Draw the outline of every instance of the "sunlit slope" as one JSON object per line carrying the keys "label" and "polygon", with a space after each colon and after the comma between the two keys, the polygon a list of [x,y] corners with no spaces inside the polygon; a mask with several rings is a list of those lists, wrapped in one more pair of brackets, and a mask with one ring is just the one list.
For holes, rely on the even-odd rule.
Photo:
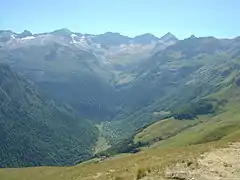
{"label": "sunlit slope", "polygon": [[177,120],[172,118],[163,120],[153,124],[142,131],[135,136],[135,142],[139,141],[142,142],[148,142],[152,144],[155,143],[153,146],[164,147],[174,147],[190,145],[204,143],[218,140],[226,138],[233,134],[237,134],[240,129],[240,115],[239,111],[240,105],[240,100],[239,98],[240,90],[236,83],[235,83],[223,89],[217,93],[208,96],[205,98],[212,98],[220,100],[225,100],[228,102],[215,113],[199,116],[195,119],[191,120]]}
{"label": "sunlit slope", "polygon": [[161,140],[166,139],[175,135],[185,130],[185,129],[195,125],[200,122],[197,120],[183,120],[185,121],[176,120],[173,118],[168,118],[170,119],[166,119],[153,124],[148,127],[141,132],[136,135],[134,141],[137,142],[148,142],[153,143]]}
{"label": "sunlit slope", "polygon": [[[32,179],[37,180],[81,180],[89,180],[93,179],[106,180],[114,180],[118,179],[129,180],[134,180],[138,177],[146,177],[156,179],[165,179],[165,169],[179,162],[187,162],[192,163],[196,161],[196,158],[199,158],[201,154],[207,151],[220,147],[228,145],[229,140],[227,141],[223,140],[210,143],[203,144],[184,147],[170,148],[158,148],[148,149],[144,151],[137,154],[121,156],[120,157],[107,160],[100,162],[92,162],[86,163],[71,167],[39,167],[33,168],[11,169],[0,169],[0,179],[9,180],[28,180]],[[235,139],[240,137],[240,134],[231,139]]]}
{"label": "sunlit slope", "polygon": [[[42,167],[34,168],[12,169],[0,169],[0,179],[13,180],[26,180],[30,179],[39,180],[68,180],[73,179],[77,180],[88,179],[131,179],[135,179],[146,176],[155,179],[164,179],[165,168],[170,166],[178,162],[187,162],[194,163],[198,157],[199,158],[202,153],[219,147],[226,146],[231,141],[238,141],[240,136],[240,114],[239,110],[240,106],[239,95],[239,87],[234,85],[213,96],[216,98],[229,98],[228,102],[217,114],[202,116],[195,120],[182,120],[179,122],[173,119],[167,119],[161,122],[156,123],[148,127],[136,136],[135,140],[148,141],[160,136],[165,137],[172,136],[154,144],[154,148],[146,149],[139,153],[135,154],[128,154],[111,158],[101,161],[92,161],[71,167]],[[156,133],[159,128],[160,134]]]}

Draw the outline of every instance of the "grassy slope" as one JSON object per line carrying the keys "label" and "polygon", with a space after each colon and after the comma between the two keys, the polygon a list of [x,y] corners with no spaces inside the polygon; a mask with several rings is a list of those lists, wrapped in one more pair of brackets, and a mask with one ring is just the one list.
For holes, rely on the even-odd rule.
{"label": "grassy slope", "polygon": [[167,119],[153,124],[135,136],[135,141],[150,142],[155,138],[161,137],[163,140],[158,142],[153,145],[155,147],[176,147],[204,143],[213,141],[223,139],[227,137],[233,133],[238,133],[240,126],[240,115],[239,110],[240,104],[240,99],[238,98],[240,93],[239,88],[235,85],[237,84],[233,84],[228,87],[222,90],[215,94],[209,96],[206,98],[213,98],[221,100],[226,99],[229,101],[225,107],[222,107],[218,115],[209,115],[201,116],[196,120],[181,120]]}
{"label": "grassy slope", "polygon": [[[134,154],[128,154],[105,160],[101,162],[93,161],[88,162],[71,167],[44,167],[34,168],[12,169],[0,169],[0,179],[13,180],[25,180],[34,178],[36,180],[66,180],[73,179],[77,180],[84,179],[116,179],[122,177],[122,179],[136,179],[136,175],[141,171],[145,175],[153,177],[160,177],[163,172],[164,174],[164,168],[178,162],[187,161],[193,161],[204,152],[220,146],[226,146],[231,141],[235,141],[239,140],[240,134],[240,112],[239,114],[240,101],[234,97],[238,97],[240,91],[236,87],[232,87],[226,91],[222,91],[221,96],[215,93],[214,97],[224,98],[227,96],[235,98],[234,101],[230,101],[218,115],[212,116],[205,116],[198,119],[196,124],[184,130],[181,129],[196,122],[192,121],[182,121],[178,122],[174,120],[170,119],[154,124],[147,128],[141,133],[137,135],[135,140],[140,139],[146,141],[155,137],[161,135],[170,135],[163,127],[169,128],[169,126],[173,126],[172,133],[180,131],[179,133],[165,140],[155,144],[155,148],[146,149],[140,153]],[[146,131],[153,134],[150,136],[144,136]],[[163,131],[157,131],[159,127]],[[155,132],[160,132],[159,135]]]}
{"label": "grassy slope", "polygon": [[156,141],[160,139],[165,139],[174,135],[177,134],[190,126],[192,126],[198,123],[200,121],[198,120],[186,120],[182,121],[171,118],[172,119],[166,119],[153,124],[145,129],[141,132],[136,135],[134,141],[137,142],[152,142]]}
{"label": "grassy slope", "polygon": [[131,155],[127,155],[117,158],[107,160],[98,163],[94,162],[84,163],[76,166],[70,167],[41,167],[35,168],[13,169],[0,169],[0,179],[9,180],[28,180],[32,179],[37,180],[68,180],[72,179],[76,180],[93,179],[100,179],[104,180],[109,179],[117,179],[117,177],[123,177],[123,179],[136,179],[136,174],[137,176],[139,169],[145,173],[149,173],[148,175],[153,177],[157,175],[160,176],[164,173],[164,169],[169,166],[178,162],[187,161],[192,161],[201,154],[214,148],[227,145],[224,141],[219,141],[221,142],[209,143],[200,145],[184,147],[173,148],[149,149],[137,154]]}
{"label": "grassy slope", "polygon": [[189,145],[196,144],[204,143],[218,140],[223,139],[227,137],[233,133],[236,133],[240,128],[240,123],[239,104],[233,104],[229,105],[231,106],[227,111],[215,116],[211,117],[205,117],[205,121],[204,121],[197,125],[187,129],[181,133],[178,134],[164,141],[158,143],[157,146],[164,147],[176,147]]}

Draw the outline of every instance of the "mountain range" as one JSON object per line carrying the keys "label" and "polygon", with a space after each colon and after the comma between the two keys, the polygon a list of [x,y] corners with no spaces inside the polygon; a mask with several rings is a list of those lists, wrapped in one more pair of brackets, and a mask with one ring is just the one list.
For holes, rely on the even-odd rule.
{"label": "mountain range", "polygon": [[[136,66],[135,64],[150,57],[152,53],[158,49],[162,49],[176,42],[177,38],[173,35],[169,33],[161,38],[158,38],[150,34],[146,34],[132,38],[115,33],[107,33],[100,35],[91,35],[78,33],[74,33],[66,29],[60,29],[51,33],[33,34],[28,31],[18,34],[11,31],[0,31],[0,44],[1,48],[0,59],[9,64],[15,69],[21,73],[27,78],[35,82],[55,98],[62,101],[62,97],[65,97],[65,101],[81,111],[83,115],[89,113],[95,114],[100,118],[104,113],[109,115],[114,110],[109,107],[109,102],[105,103],[108,98],[112,99],[114,93],[113,86],[120,81],[115,79],[122,79],[121,74],[121,69],[125,70],[129,70]],[[57,93],[55,88],[59,88],[62,90]],[[76,99],[77,94],[82,94]],[[92,88],[92,86],[98,87],[98,89]],[[101,112],[98,111],[99,107],[101,107]],[[92,109],[94,113],[90,112]]]}
{"label": "mountain range", "polygon": [[[181,40],[169,33],[160,38],[148,33],[133,38],[110,32],[99,35],[76,33],[66,29],[62,29],[47,33],[33,34],[27,30],[20,34],[4,30],[0,31],[0,62],[4,64],[1,70],[7,73],[0,75],[3,81],[12,81],[11,89],[15,92],[11,92],[3,85],[3,102],[13,99],[23,104],[7,104],[7,110],[17,113],[15,117],[4,116],[2,122],[8,126],[1,125],[2,131],[7,133],[9,141],[2,143],[3,154],[12,153],[1,163],[3,167],[8,167],[42,165],[69,165],[90,158],[95,154],[95,146],[104,140],[106,146],[119,147],[119,143],[123,142],[128,139],[147,126],[160,120],[172,117],[197,117],[199,112],[215,113],[214,106],[229,100],[221,101],[214,99],[202,100],[213,94],[223,91],[234,83],[239,85],[240,53],[240,38],[226,39],[218,39],[214,37],[191,37]],[[10,160],[14,153],[16,158],[20,157],[21,151],[11,150],[13,141],[24,130],[24,126],[12,127],[15,123],[16,117],[22,117],[28,120],[20,119],[20,124],[28,122],[29,128],[39,130],[38,134],[29,130],[25,137],[28,145],[24,146],[20,143],[16,145],[16,149],[32,146],[37,148],[31,152],[26,152],[20,161]],[[24,159],[40,151],[39,159],[31,161]],[[42,137],[43,129],[52,134],[51,138],[45,142],[46,137]],[[188,104],[194,104],[195,110],[189,110]],[[31,144],[33,139],[39,139],[39,144]],[[50,154],[54,154],[54,158],[50,160],[42,157],[50,158]],[[30,116],[25,116],[26,113],[35,114]],[[23,111],[18,110],[14,109],[14,105]],[[30,90],[24,86],[31,86]],[[206,107],[211,109],[205,112]],[[47,147],[44,151],[41,147]]]}

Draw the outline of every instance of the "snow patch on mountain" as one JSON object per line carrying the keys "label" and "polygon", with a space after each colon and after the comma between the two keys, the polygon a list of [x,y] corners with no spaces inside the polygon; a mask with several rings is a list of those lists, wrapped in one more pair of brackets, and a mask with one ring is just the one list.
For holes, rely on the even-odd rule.
{"label": "snow patch on mountain", "polygon": [[33,36],[28,36],[20,39],[23,40],[31,40],[36,38]]}
{"label": "snow patch on mountain", "polygon": [[15,39],[15,35],[13,34],[11,34],[11,39]]}
{"label": "snow patch on mountain", "polygon": [[72,39],[73,38],[77,37],[77,35],[75,34],[71,34]]}

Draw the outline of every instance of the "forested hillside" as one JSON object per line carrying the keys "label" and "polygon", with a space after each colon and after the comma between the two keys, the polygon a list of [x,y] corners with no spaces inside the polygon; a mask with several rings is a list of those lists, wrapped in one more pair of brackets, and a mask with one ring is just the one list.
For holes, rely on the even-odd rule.
{"label": "forested hillside", "polygon": [[0,167],[13,167],[51,165],[68,165],[76,163],[91,157],[93,148],[97,139],[98,131],[94,125],[89,121],[77,118],[75,116],[73,111],[64,106],[59,107],[52,101],[47,101],[40,96],[32,84],[12,71],[9,66],[2,64],[0,66],[0,135],[1,139],[0,144]]}

